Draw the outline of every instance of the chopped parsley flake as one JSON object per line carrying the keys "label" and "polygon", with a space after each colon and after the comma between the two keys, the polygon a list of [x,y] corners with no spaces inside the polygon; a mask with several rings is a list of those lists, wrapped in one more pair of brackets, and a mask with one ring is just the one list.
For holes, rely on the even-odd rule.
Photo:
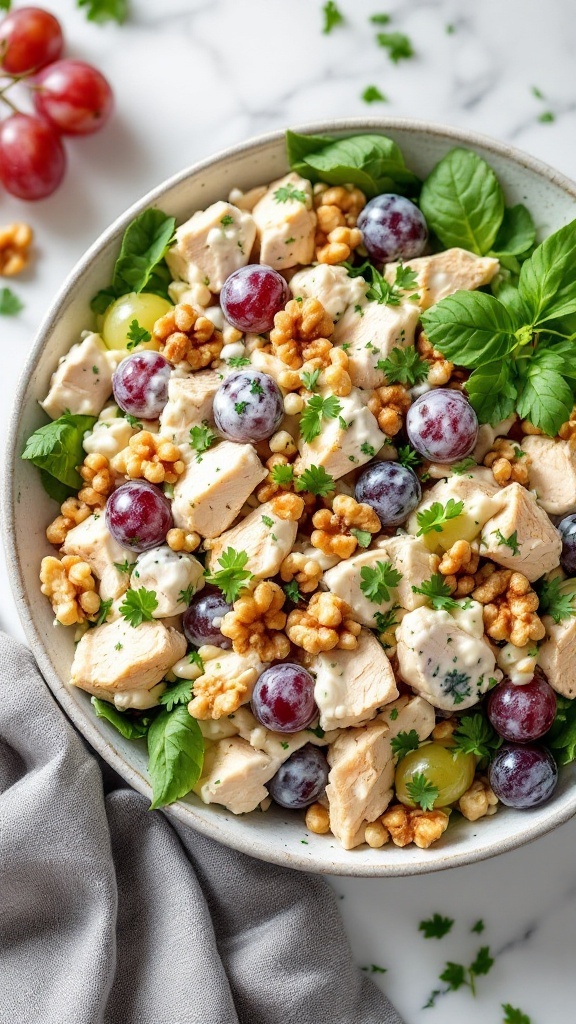
{"label": "chopped parsley flake", "polygon": [[454,924],[454,920],[448,917],[445,917],[435,912],[432,917],[426,920],[421,921],[419,925],[419,930],[423,932],[425,939],[435,938],[439,940],[449,933]]}
{"label": "chopped parsley flake", "polygon": [[96,626],[100,626],[106,621],[111,608],[113,601],[110,599],[106,601],[101,601],[99,609],[98,616],[96,620]]}
{"label": "chopped parsley flake", "polygon": [[398,32],[390,33],[378,33],[376,39],[379,45],[387,50],[391,61],[397,64],[400,60],[411,58],[415,54],[409,37],[402,33]]}
{"label": "chopped parsley flake", "polygon": [[322,9],[324,16],[324,24],[322,30],[324,34],[329,34],[336,27],[344,23],[345,19],[334,0],[327,0]]}
{"label": "chopped parsley flake", "polygon": [[417,773],[412,776],[411,781],[406,784],[406,789],[410,798],[425,811],[432,810],[435,802],[439,795],[439,789],[430,782],[423,773]]}
{"label": "chopped parsley flake", "polygon": [[277,203],[284,203],[290,200],[299,202],[306,204],[307,200],[307,196],[304,191],[296,189],[292,183],[288,183],[288,184],[277,189],[272,195]]}
{"label": "chopped parsley flake", "polygon": [[412,728],[409,732],[401,731],[391,739],[391,746],[393,753],[397,758],[398,762],[410,752],[419,748],[420,740],[417,731]]}
{"label": "chopped parsley flake", "polygon": [[275,521],[270,517],[266,515],[262,515],[261,519],[264,524],[269,528],[270,528],[274,527]]}
{"label": "chopped parsley flake", "polygon": [[368,85],[361,95],[362,100],[369,104],[376,102],[388,102],[387,98],[376,85]]}
{"label": "chopped parsley flake", "polygon": [[236,357],[232,357],[227,360],[228,365],[233,368],[241,368],[246,366],[250,364],[250,359],[244,356],[240,356]]}
{"label": "chopped parsley flake", "polygon": [[237,414],[242,415],[245,411],[248,405],[248,401],[242,401],[234,404],[234,408]]}
{"label": "chopped parsley flake", "polygon": [[220,222],[223,227],[226,227],[234,223],[234,218],[230,215],[228,214],[222,217]]}
{"label": "chopped parsley flake", "polygon": [[17,315],[23,308],[23,304],[16,294],[9,287],[0,288],[0,315],[11,316]]}
{"label": "chopped parsley flake", "polygon": [[201,462],[203,453],[208,450],[217,439],[217,435],[210,427],[207,421],[203,421],[201,425],[193,426],[190,430],[190,438],[189,443],[191,447],[196,453],[196,461]]}
{"label": "chopped parsley flake", "polygon": [[362,453],[372,458],[376,453],[375,448],[366,441],[361,444],[360,450]]}
{"label": "chopped parsley flake", "polygon": [[507,546],[511,549],[513,556],[519,555],[519,547],[517,535],[517,531],[515,531],[506,539],[498,528],[497,530],[492,531],[492,534],[496,536],[497,541],[501,545]]}
{"label": "chopped parsley flake", "polygon": [[296,604],[302,600],[302,596],[299,590],[297,581],[294,579],[284,585],[283,588],[285,593],[289,600]]}

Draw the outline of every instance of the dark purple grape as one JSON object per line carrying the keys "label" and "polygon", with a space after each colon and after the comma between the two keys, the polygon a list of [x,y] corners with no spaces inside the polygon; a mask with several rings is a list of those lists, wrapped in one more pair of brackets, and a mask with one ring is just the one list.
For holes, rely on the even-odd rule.
{"label": "dark purple grape", "polygon": [[294,663],[278,663],[265,670],[257,680],[252,696],[252,711],[257,720],[268,729],[285,733],[293,733],[305,728],[318,716],[318,710],[314,698],[314,679],[301,665]]}
{"label": "dark purple grape", "polygon": [[412,469],[395,462],[378,461],[370,464],[364,468],[357,481],[355,489],[355,499],[359,502],[369,504],[379,517],[382,525],[393,525],[403,522],[421,501],[421,488],[419,480]]}
{"label": "dark purple grape", "polygon": [[364,245],[371,259],[378,262],[388,262],[398,260],[409,260],[421,255],[426,245],[428,234],[426,220],[417,206],[405,197],[395,194],[383,194],[370,200],[358,216],[357,226],[362,232]]}
{"label": "dark purple grape", "polygon": [[276,774],[268,784],[269,793],[273,800],[282,807],[290,809],[299,809],[309,806],[321,796],[327,784],[329,768],[325,756],[320,749],[310,744],[306,745],[293,753],[281,766]]}
{"label": "dark purple grape", "polygon": [[290,297],[290,292],[287,282],[276,270],[265,265],[252,264],[234,271],[226,280],[220,294],[220,303],[226,319],[232,326],[241,331],[260,333],[268,331],[273,327],[275,314],[283,309]]}
{"label": "dark purple grape", "polygon": [[556,787],[558,776],[557,766],[550,752],[543,747],[506,745],[497,752],[490,766],[489,773],[489,782],[494,792],[504,805],[520,809],[538,806],[549,798]]}
{"label": "dark purple grape", "polygon": [[166,534],[174,525],[169,501],[159,489],[146,481],[134,480],[122,485],[112,492],[107,502],[105,515],[107,527],[118,543],[140,553],[165,543]]}
{"label": "dark purple grape", "polygon": [[542,737],[550,728],[555,718],[557,702],[555,693],[542,672],[538,670],[530,682],[522,685],[514,685],[507,677],[491,691],[487,704],[487,714],[494,728],[504,739],[517,743],[525,743],[532,742]]}
{"label": "dark purple grape", "polygon": [[168,400],[168,383],[171,371],[170,363],[158,352],[146,350],[132,354],[121,362],[113,375],[112,384],[115,401],[123,411],[136,417],[147,419],[155,419],[159,417]]}
{"label": "dark purple grape", "polygon": [[429,391],[419,397],[409,408],[406,418],[406,428],[410,442],[415,449],[426,458],[433,462],[446,463],[457,461],[470,454],[476,444],[478,433],[478,420],[475,412],[466,398],[460,391],[444,388],[437,388]]}
{"label": "dark purple grape", "polygon": [[562,519],[557,528],[560,534],[562,541],[562,550],[560,562],[563,569],[570,577],[576,574],[576,514],[571,514]]}
{"label": "dark purple grape", "polygon": [[216,393],[213,406],[213,413],[216,426],[222,436],[235,442],[258,442],[271,436],[280,424],[284,414],[282,393],[272,377],[259,371],[248,369],[228,376]]}
{"label": "dark purple grape", "polygon": [[232,641],[223,635],[220,630],[222,617],[232,610],[232,605],[227,603],[218,587],[206,584],[192,599],[187,610],[183,614],[182,624],[184,633],[188,641],[192,644],[199,647],[205,644],[210,644],[225,649],[231,649]]}

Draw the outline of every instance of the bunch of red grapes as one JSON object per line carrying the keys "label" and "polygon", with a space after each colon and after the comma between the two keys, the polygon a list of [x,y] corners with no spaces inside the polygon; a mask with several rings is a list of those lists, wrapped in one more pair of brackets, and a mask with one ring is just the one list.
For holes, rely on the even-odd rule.
{"label": "bunch of red grapes", "polygon": [[[79,60],[60,59],[64,43],[61,25],[51,13],[36,7],[24,7],[9,13],[0,23],[0,105],[8,114],[0,122],[0,182],[10,194],[25,200],[37,200],[52,194],[59,186],[64,176],[66,165],[66,154],[60,135],[86,135],[97,131],[104,125],[112,110],[113,96],[109,83],[97,69]],[[8,91],[20,81],[28,87],[35,110],[34,114],[20,112],[14,104]]]}

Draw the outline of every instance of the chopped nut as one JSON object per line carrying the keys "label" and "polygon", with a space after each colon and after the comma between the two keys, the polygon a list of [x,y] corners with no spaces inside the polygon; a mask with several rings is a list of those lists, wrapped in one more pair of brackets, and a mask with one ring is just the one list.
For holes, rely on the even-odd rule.
{"label": "chopped nut", "polygon": [[530,435],[539,436],[544,434],[543,430],[538,427],[534,426],[529,420],[521,420],[520,427],[524,435]]}
{"label": "chopped nut", "polygon": [[193,699],[188,705],[188,710],[192,717],[202,720],[217,719],[233,714],[245,701],[250,688],[254,680],[254,672],[252,668],[248,668],[231,678],[229,673],[224,664],[220,671],[220,662],[215,662],[219,669],[210,669],[194,681],[193,694]]}
{"label": "chopped nut", "polygon": [[524,485],[528,484],[529,475],[530,457],[520,449],[518,445],[506,438],[496,438],[490,450],[483,459],[484,466],[491,468],[495,480],[502,487],[514,482]]}
{"label": "chopped nut", "polygon": [[563,440],[569,441],[576,439],[576,404],[573,408],[568,421],[561,426],[558,432],[558,436]]}
{"label": "chopped nut", "polygon": [[287,456],[295,456],[298,450],[293,437],[287,430],[280,430],[270,437],[269,442],[270,450],[274,453],[281,453]]}
{"label": "chopped nut", "polygon": [[188,532],[180,528],[171,528],[166,535],[166,542],[171,549],[176,552],[182,551],[191,552],[195,551],[199,546],[201,542],[201,536],[195,532]]}
{"label": "chopped nut", "polygon": [[311,654],[315,654],[336,648],[351,650],[356,648],[362,626],[350,618],[351,609],[343,600],[328,592],[315,592],[306,610],[294,609],[288,616],[286,632],[291,641]]}
{"label": "chopped nut", "polygon": [[78,492],[78,499],[89,506],[98,506],[103,507],[106,498],[114,488],[114,479],[109,467],[109,461],[106,456],[97,453],[87,454],[83,463],[79,468],[79,472],[86,485]]}
{"label": "chopped nut", "polygon": [[326,244],[316,249],[316,258],[319,263],[335,265],[349,259],[352,253],[362,242],[362,233],[359,229],[340,226],[329,232]]}
{"label": "chopped nut", "polygon": [[368,408],[376,418],[381,430],[390,437],[395,436],[401,429],[403,425],[403,419],[411,404],[411,399],[409,391],[406,387],[400,384],[395,384],[388,386],[383,386],[373,391],[368,401]]}
{"label": "chopped nut", "polygon": [[27,223],[17,222],[0,229],[0,276],[13,276],[18,274],[27,266],[29,259],[29,251],[33,238],[32,228]]}
{"label": "chopped nut", "polygon": [[390,840],[390,831],[383,825],[381,821],[375,821],[366,825],[365,830],[365,842],[372,848],[377,849],[382,847]]}
{"label": "chopped nut", "polygon": [[316,258],[320,263],[335,264],[348,259],[354,249],[362,243],[362,233],[356,228],[357,218],[366,203],[366,198],[360,190],[352,186],[337,186],[327,187],[322,184],[315,187],[314,200],[317,215]]}
{"label": "chopped nut", "polygon": [[487,780],[483,776],[475,779],[469,789],[463,794],[458,803],[458,808],[464,817],[473,822],[485,816],[493,815],[497,809],[498,799],[491,788]]}
{"label": "chopped nut", "polygon": [[454,368],[454,364],[445,358],[439,350],[433,348],[424,331],[421,331],[416,346],[419,354],[429,365],[428,377],[427,378],[428,382],[432,387],[436,387],[446,385],[450,380],[453,374]]}
{"label": "chopped nut", "polygon": [[174,309],[155,322],[152,338],[163,347],[163,354],[168,361],[175,365],[186,362],[193,371],[208,366],[218,358],[223,346],[223,340],[221,332],[217,330],[212,322],[188,303],[177,304]]}
{"label": "chopped nut", "polygon": [[380,531],[381,525],[377,515],[369,505],[357,502],[350,495],[338,494],[333,500],[333,510],[323,508],[314,513],[312,521],[315,528],[311,536],[312,545],[328,555],[336,555],[342,559],[350,557],[357,548],[358,538],[350,531],[355,530],[376,534]]}
{"label": "chopped nut", "polygon": [[46,536],[49,542],[54,545],[59,546],[63,544],[69,531],[87,519],[92,513],[92,509],[84,501],[80,501],[78,498],[70,497],[65,500],[61,506],[61,514],[46,528]]}
{"label": "chopped nut", "polygon": [[305,503],[303,497],[291,492],[284,492],[271,499],[271,508],[274,514],[282,520],[296,522],[300,519],[304,512],[305,508]]}
{"label": "chopped nut", "polygon": [[452,594],[458,597],[468,596],[476,586],[474,574],[478,570],[479,554],[473,550],[469,542],[461,540],[455,542],[453,546],[444,554],[439,564],[438,571],[445,576],[445,580],[450,587]]}
{"label": "chopped nut", "polygon": [[[333,344],[328,340],[334,328],[332,319],[318,299],[308,298],[301,302],[291,298],[285,308],[275,315],[273,328],[269,334],[273,353],[292,370],[299,370],[305,361],[319,360],[321,366],[328,366],[330,362],[329,354]],[[281,387],[285,385],[280,381]]]}
{"label": "chopped nut", "polygon": [[454,717],[437,722],[432,733],[432,738],[435,740],[446,740],[452,737],[455,730],[458,726],[458,720]]}
{"label": "chopped nut", "polygon": [[403,847],[413,842],[417,846],[422,849],[426,849],[441,837],[448,826],[449,818],[447,814],[441,810],[424,811],[419,808],[410,809],[401,804],[397,804],[388,809],[380,820],[390,833],[393,843],[398,846]]}
{"label": "chopped nut", "polygon": [[184,470],[185,465],[181,458],[181,453],[177,446],[167,439],[147,431],[140,431],[130,438],[128,446],[116,455],[112,462],[112,466],[115,471],[126,475],[131,479],[143,478],[153,484],[168,483],[175,483]]}
{"label": "chopped nut", "polygon": [[293,551],[285,558],[280,567],[280,575],[282,580],[287,583],[296,578],[299,590],[303,593],[309,593],[316,590],[323,575],[323,570],[316,560],[298,552]]}
{"label": "chopped nut", "polygon": [[285,600],[285,594],[278,584],[266,580],[259,583],[252,593],[239,598],[233,605],[233,609],[223,617],[220,628],[223,635],[232,639],[234,652],[244,654],[251,650],[255,650],[261,661],[268,662],[285,658],[290,653],[290,642],[283,632],[287,618],[286,613],[282,610]]}
{"label": "chopped nut", "polygon": [[318,803],[314,803],[308,807],[305,817],[306,826],[311,833],[318,834],[326,834],[330,829],[330,822],[328,810]]}
{"label": "chopped nut", "polygon": [[62,625],[71,625],[95,618],[100,607],[100,599],[95,589],[96,584],[89,565],[76,555],[66,555],[60,560],[54,556],[47,556],[42,559],[40,577],[42,585],[41,592],[50,598],[56,618]]}
{"label": "chopped nut", "polygon": [[490,562],[476,576],[478,584],[471,597],[484,605],[483,616],[486,633],[493,639],[499,641],[504,640],[518,647],[524,647],[528,642],[542,639],[545,634],[545,627],[536,612],[539,604],[538,597],[523,574],[509,570],[494,570]]}

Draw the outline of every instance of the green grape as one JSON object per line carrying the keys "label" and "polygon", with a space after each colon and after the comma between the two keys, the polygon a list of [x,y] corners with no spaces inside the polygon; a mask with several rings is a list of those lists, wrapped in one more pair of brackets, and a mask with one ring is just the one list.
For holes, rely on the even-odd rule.
{"label": "green grape", "polygon": [[432,742],[412,751],[401,759],[396,769],[395,778],[396,795],[399,801],[410,807],[416,806],[406,788],[415,774],[423,774],[430,783],[440,791],[434,803],[434,807],[445,807],[456,802],[471,785],[475,774],[476,758],[471,754],[453,753],[448,747],[436,742]]}
{"label": "green grape", "polygon": [[[104,342],[109,349],[120,350],[125,349],[129,342],[128,333],[132,322],[136,320],[139,326],[151,333],[157,319],[173,309],[173,305],[161,297],[151,293],[136,293],[132,292],[120,297],[110,306],[104,317],[101,331]],[[158,349],[158,345],[151,341],[138,345],[138,349]]]}

